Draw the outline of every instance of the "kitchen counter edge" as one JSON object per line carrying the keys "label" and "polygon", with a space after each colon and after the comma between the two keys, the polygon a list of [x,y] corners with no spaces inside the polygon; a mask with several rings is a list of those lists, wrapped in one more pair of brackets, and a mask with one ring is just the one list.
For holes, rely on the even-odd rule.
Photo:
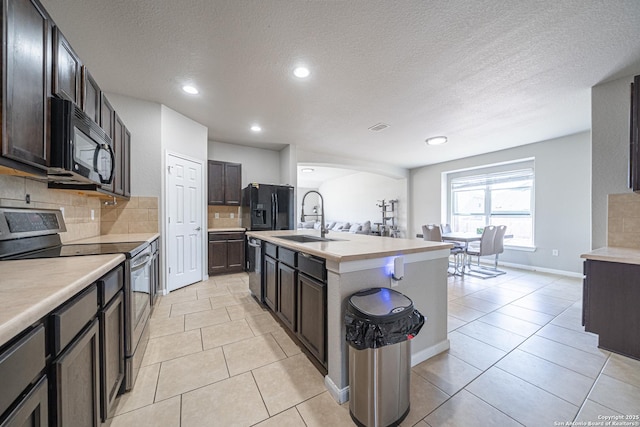
{"label": "kitchen counter edge", "polygon": [[341,262],[381,258],[403,254],[408,254],[450,249],[454,246],[449,243],[442,243],[411,239],[405,239],[354,234],[350,233],[333,233],[327,236],[336,241],[298,243],[294,241],[278,238],[278,236],[293,235],[318,235],[311,232],[292,230],[281,230],[277,231],[246,231],[247,236],[255,237],[274,244],[320,257],[330,261]]}
{"label": "kitchen counter edge", "polygon": [[591,260],[612,262],[630,264],[640,265],[640,249],[617,247],[603,247],[581,255],[581,258]]}

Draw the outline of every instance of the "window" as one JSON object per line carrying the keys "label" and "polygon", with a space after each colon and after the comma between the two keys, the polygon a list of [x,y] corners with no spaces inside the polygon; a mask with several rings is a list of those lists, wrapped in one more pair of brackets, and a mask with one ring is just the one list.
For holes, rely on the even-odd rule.
{"label": "window", "polygon": [[[479,170],[473,171],[476,175],[469,175],[470,171],[465,172],[465,176],[454,176],[450,177],[451,224],[453,230],[463,232],[472,232],[482,228],[486,225],[507,225],[507,233],[514,237],[504,242],[511,246],[519,246],[530,247],[534,246],[533,235],[533,200],[534,172],[533,167],[495,172],[490,172],[485,169],[485,173],[479,174]],[[522,163],[511,167],[523,167]]]}

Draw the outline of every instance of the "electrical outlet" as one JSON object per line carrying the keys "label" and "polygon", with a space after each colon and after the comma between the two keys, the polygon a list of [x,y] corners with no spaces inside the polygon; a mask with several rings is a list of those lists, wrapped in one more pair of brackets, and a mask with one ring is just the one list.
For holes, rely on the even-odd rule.
{"label": "electrical outlet", "polygon": [[30,194],[26,194],[25,199],[26,204],[30,204],[31,203],[31,199]]}
{"label": "electrical outlet", "polygon": [[214,215],[215,220],[216,219],[219,219],[220,217],[220,215],[217,211]]}
{"label": "electrical outlet", "polygon": [[552,252],[552,256],[558,256],[559,254],[559,253],[558,249],[553,249]]}
{"label": "electrical outlet", "polygon": [[230,218],[233,219],[235,218],[235,214],[234,213],[230,213]]}
{"label": "electrical outlet", "polygon": [[91,209],[90,214],[92,222],[93,221],[95,220],[95,213],[94,209]]}

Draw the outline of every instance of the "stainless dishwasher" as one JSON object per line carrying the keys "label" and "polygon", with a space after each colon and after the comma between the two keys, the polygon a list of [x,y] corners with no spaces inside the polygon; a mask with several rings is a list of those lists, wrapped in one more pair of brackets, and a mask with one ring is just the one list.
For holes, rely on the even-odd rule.
{"label": "stainless dishwasher", "polygon": [[246,266],[246,270],[249,276],[249,287],[252,294],[260,303],[264,303],[263,294],[263,290],[261,274],[262,268],[262,241],[254,237],[247,236]]}

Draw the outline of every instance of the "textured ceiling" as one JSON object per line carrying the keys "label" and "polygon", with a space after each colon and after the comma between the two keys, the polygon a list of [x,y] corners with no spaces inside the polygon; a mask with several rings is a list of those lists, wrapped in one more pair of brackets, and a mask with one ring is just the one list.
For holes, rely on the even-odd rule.
{"label": "textured ceiling", "polygon": [[[604,80],[640,73],[640,0],[427,1],[317,0],[43,0],[42,2],[104,90],[161,103],[208,127],[209,140],[271,148],[292,144],[309,151],[409,168],[502,149],[590,129],[590,88]],[[305,81],[293,79],[291,71],[298,63],[308,64],[313,74]],[[428,148],[423,141],[433,135],[448,135],[449,144]],[[188,96],[179,87],[188,81],[200,88],[200,95]],[[391,126],[377,134],[367,129],[380,122]],[[249,132],[251,123],[260,123],[264,130],[260,135]]]}

